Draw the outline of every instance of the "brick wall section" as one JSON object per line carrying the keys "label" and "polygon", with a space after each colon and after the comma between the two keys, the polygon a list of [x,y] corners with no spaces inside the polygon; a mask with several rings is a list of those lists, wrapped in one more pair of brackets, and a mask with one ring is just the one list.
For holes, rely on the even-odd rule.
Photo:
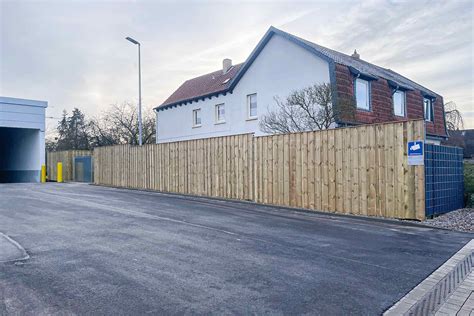
{"label": "brick wall section", "polygon": [[[423,103],[423,97],[420,91],[416,90],[406,92],[406,99],[407,117],[398,117],[393,114],[392,92],[391,88],[388,84],[387,80],[380,78],[371,82],[371,111],[357,110],[352,117],[341,113],[341,121],[348,123],[361,123],[366,124],[379,123],[391,121],[403,121],[407,119],[420,119],[424,118]],[[347,100],[354,98],[353,76],[350,72],[347,66],[336,63],[335,71],[336,83],[336,89],[340,100],[346,99]],[[426,128],[427,134],[441,136],[446,136],[445,130],[443,108],[443,99],[438,94],[434,106],[434,122],[426,122]]]}

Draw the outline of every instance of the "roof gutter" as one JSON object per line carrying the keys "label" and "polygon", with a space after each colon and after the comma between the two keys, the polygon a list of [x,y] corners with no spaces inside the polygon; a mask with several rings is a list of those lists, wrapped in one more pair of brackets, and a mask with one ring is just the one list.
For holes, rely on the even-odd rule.
{"label": "roof gutter", "polygon": [[207,98],[211,99],[213,96],[217,96],[221,94],[225,95],[228,93],[232,93],[232,91],[230,87],[223,90],[218,91],[195,97],[178,101],[164,105],[161,105],[153,108],[153,110],[157,112],[163,110],[187,104],[188,103],[196,102],[200,100],[204,101]]}
{"label": "roof gutter", "polygon": [[446,136],[443,136],[431,134],[429,134],[427,132],[426,137],[434,140],[446,140],[450,137]]}
{"label": "roof gutter", "polygon": [[351,66],[345,66],[348,67],[351,74],[359,78],[366,80],[378,80],[378,77],[374,75],[362,72],[355,68]]}

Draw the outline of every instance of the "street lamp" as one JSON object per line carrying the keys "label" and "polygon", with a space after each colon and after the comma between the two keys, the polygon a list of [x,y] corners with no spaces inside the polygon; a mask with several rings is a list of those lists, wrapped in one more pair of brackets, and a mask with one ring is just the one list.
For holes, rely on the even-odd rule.
{"label": "street lamp", "polygon": [[142,125],[141,104],[141,65],[140,48],[141,46],[139,42],[134,39],[130,37],[126,37],[126,41],[127,40],[136,45],[138,45],[138,69],[139,75],[138,73],[139,83],[139,102],[138,113],[139,133],[139,144],[141,147],[142,143]]}

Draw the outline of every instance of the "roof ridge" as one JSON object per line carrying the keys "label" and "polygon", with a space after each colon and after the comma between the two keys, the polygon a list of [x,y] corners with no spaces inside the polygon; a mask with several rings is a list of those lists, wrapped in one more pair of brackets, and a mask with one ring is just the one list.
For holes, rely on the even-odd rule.
{"label": "roof ridge", "polygon": [[[185,81],[185,82],[189,81],[203,77],[211,75],[215,73],[223,72],[222,71],[222,69],[214,71],[201,75],[200,75],[196,77],[191,78]],[[233,67],[240,66],[245,63],[243,62],[241,63],[240,63],[232,65],[232,68],[228,70],[225,74],[221,74],[224,75],[225,75],[229,73],[229,72]]]}
{"label": "roof ridge", "polygon": [[353,58],[349,55],[344,53],[333,49],[319,44],[309,40],[305,39],[293,34],[287,32],[280,29],[274,27],[275,29],[279,31],[295,38],[301,41],[306,42],[319,47],[330,51],[339,54],[346,55],[344,56],[349,57]]}
{"label": "roof ridge", "polygon": [[[397,72],[391,69],[380,66],[366,60],[362,59],[355,59],[350,55],[344,53],[321,45],[316,43],[309,40],[304,39],[298,36],[279,29],[275,27],[271,27],[274,29],[289,36],[290,36],[307,44],[309,44],[323,50],[321,53],[334,60],[334,58],[325,54],[324,50],[331,52],[336,54],[334,55],[341,55],[355,63],[364,63],[371,67],[377,68],[385,71],[390,73],[384,75],[390,75],[391,77],[398,76],[408,81],[413,85],[417,86],[417,90],[425,90],[430,93],[435,94],[435,92]],[[395,77],[391,79],[396,79]]]}

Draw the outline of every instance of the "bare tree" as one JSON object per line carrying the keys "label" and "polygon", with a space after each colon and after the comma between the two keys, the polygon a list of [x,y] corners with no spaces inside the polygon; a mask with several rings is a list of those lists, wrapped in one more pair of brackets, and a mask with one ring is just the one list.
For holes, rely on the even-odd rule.
{"label": "bare tree", "polygon": [[57,149],[57,137],[46,137],[45,142],[45,148],[47,152],[56,151]]}
{"label": "bare tree", "polygon": [[457,109],[457,106],[455,102],[451,101],[444,105],[446,124],[447,129],[452,131],[459,130],[464,128],[464,124],[461,112]]}
{"label": "bare tree", "polygon": [[[139,136],[137,107],[133,104],[129,103],[113,104],[112,106],[99,117],[90,121],[91,139],[93,147],[120,144],[128,144],[137,145]],[[150,111],[143,111],[142,125],[143,127],[143,143],[146,144],[155,142],[156,129],[154,112]]]}
{"label": "bare tree", "polygon": [[293,92],[283,100],[275,96],[276,110],[269,110],[267,114],[263,116],[260,122],[260,129],[267,133],[286,133],[326,129],[333,126],[340,114],[344,113],[345,118],[351,117],[354,110],[352,103],[341,100],[336,108],[333,104],[333,97],[335,92],[333,88],[330,84],[325,83],[321,84],[316,84]]}

